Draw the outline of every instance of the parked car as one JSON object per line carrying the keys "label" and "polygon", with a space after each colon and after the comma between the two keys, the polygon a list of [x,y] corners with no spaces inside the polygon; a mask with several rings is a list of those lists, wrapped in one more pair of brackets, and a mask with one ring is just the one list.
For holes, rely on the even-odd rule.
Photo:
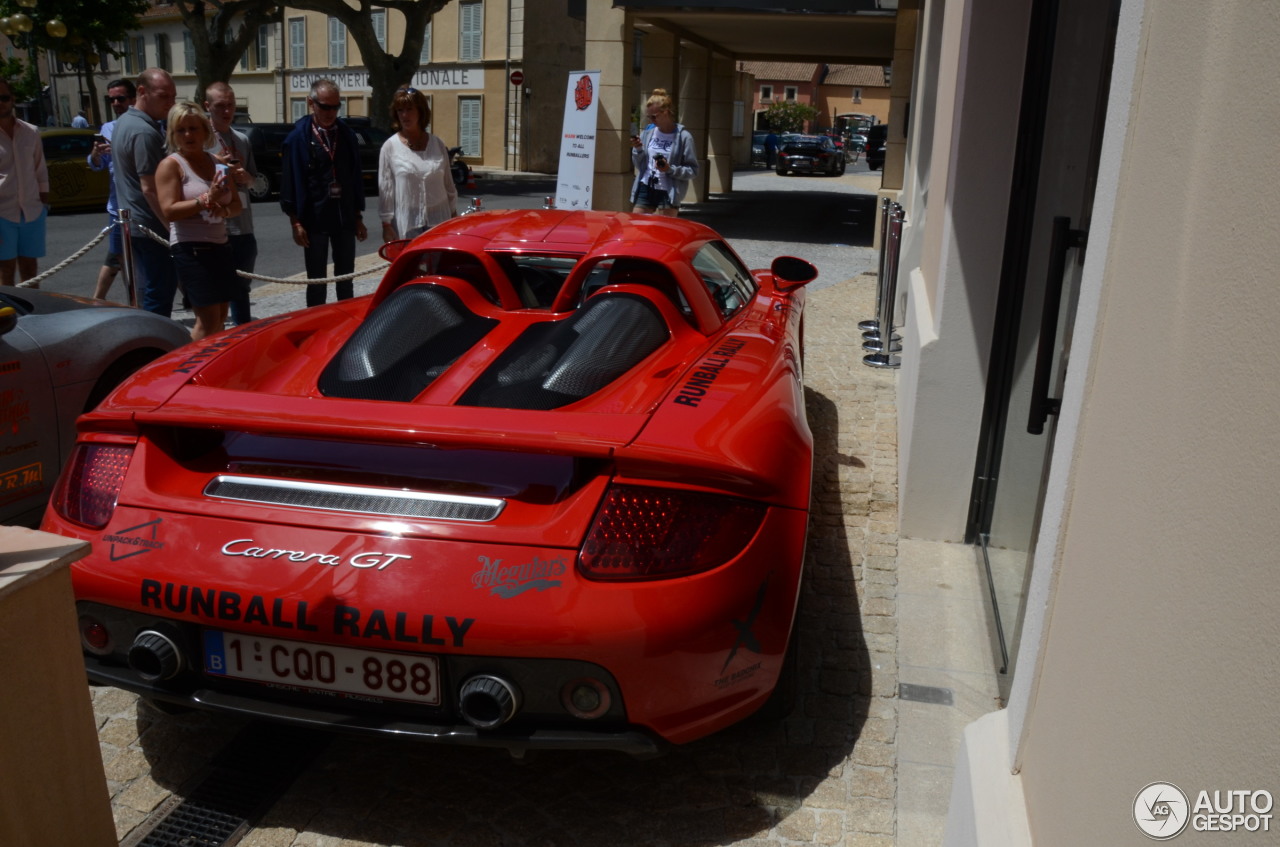
{"label": "parked car", "polygon": [[189,331],[176,322],[139,309],[33,289],[0,287],[0,421],[0,523],[34,525],[40,518],[58,474],[75,441],[75,419],[94,407],[129,374],[158,356],[190,341]]}
{"label": "parked car", "polygon": [[59,128],[45,128],[39,131],[49,176],[49,206],[52,211],[81,210],[95,207],[105,211],[110,188],[110,176],[108,170],[93,171],[88,167],[87,158],[92,150],[96,131],[89,129]]}
{"label": "parked car", "polygon": [[[294,123],[256,123],[236,125],[236,129],[245,133],[252,147],[258,171],[257,177],[248,190],[253,201],[265,200],[279,192],[282,169],[282,153],[284,139],[294,127]],[[389,134],[365,121],[353,118],[346,121],[359,141],[359,149],[364,180],[364,188],[367,197],[377,197],[377,168],[380,149]]]}
{"label": "parked car", "polygon": [[750,165],[768,166],[767,153],[765,143],[769,133],[765,132],[755,132],[752,136],[752,143]]}
{"label": "parked car", "polygon": [[820,173],[839,176],[845,172],[845,161],[843,153],[837,149],[832,139],[828,136],[801,135],[792,137],[782,143],[779,149],[776,170],[777,175],[785,175],[792,172],[813,173]]}
{"label": "parked car", "polygon": [[866,159],[868,166],[871,170],[878,170],[882,168],[885,160],[888,124],[879,124],[871,127],[867,130]]}
{"label": "parked car", "polygon": [[144,370],[81,422],[77,448],[42,527],[95,545],[74,567],[80,635],[90,678],[163,703],[411,739],[503,748],[618,750],[644,757],[715,732],[758,712],[783,715],[795,691],[793,623],[802,573],[813,451],[802,387],[804,285],[818,273],[810,263],[782,256],[767,269],[749,270],[715,231],[689,220],[553,209],[477,212],[382,249],[392,263],[374,294],[253,322],[165,357]]}

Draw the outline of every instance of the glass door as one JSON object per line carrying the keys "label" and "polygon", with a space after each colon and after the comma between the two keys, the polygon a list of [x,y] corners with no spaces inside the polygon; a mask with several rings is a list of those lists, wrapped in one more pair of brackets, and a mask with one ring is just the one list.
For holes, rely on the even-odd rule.
{"label": "glass door", "polygon": [[1010,210],[980,444],[969,521],[969,540],[980,546],[991,596],[991,620],[1002,689],[1006,694],[1021,629],[1027,579],[1036,536],[1061,384],[1069,354],[1073,319],[1095,185],[1119,0],[1037,0],[1032,16]]}

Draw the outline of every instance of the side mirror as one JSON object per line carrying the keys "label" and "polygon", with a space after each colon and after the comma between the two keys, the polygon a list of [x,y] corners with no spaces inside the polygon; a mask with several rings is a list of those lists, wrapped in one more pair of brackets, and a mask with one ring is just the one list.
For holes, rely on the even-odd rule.
{"label": "side mirror", "polygon": [[15,328],[17,324],[17,311],[12,307],[8,306],[0,307],[0,335],[6,334]]}
{"label": "side mirror", "polygon": [[387,262],[393,261],[399,256],[410,243],[410,239],[404,239],[389,242],[383,245],[378,251],[378,255]]}
{"label": "side mirror", "polygon": [[785,291],[805,284],[817,278],[818,274],[817,268],[809,262],[795,257],[783,256],[774,259],[770,267],[775,283],[779,290]]}

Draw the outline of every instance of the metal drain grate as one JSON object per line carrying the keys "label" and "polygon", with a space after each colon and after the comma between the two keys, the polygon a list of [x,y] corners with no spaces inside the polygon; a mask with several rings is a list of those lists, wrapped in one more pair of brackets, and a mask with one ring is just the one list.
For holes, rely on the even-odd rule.
{"label": "metal drain grate", "polygon": [[949,706],[954,704],[953,691],[947,688],[905,683],[899,683],[899,697],[904,700],[929,703]]}
{"label": "metal drain grate", "polygon": [[239,733],[182,794],[185,799],[174,798],[158,810],[149,826],[122,843],[120,847],[223,847],[239,840],[253,823],[267,811],[328,743],[327,735],[306,730],[263,724],[251,724]]}

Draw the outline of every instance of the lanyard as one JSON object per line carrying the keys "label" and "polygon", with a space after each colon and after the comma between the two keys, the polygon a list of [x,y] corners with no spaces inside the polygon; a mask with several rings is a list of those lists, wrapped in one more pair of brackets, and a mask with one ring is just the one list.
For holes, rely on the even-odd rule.
{"label": "lanyard", "polygon": [[336,152],[338,145],[338,138],[335,126],[333,133],[332,146],[326,137],[329,132],[321,132],[313,120],[312,127],[313,134],[321,146],[329,156],[331,161],[331,179],[336,182]]}

